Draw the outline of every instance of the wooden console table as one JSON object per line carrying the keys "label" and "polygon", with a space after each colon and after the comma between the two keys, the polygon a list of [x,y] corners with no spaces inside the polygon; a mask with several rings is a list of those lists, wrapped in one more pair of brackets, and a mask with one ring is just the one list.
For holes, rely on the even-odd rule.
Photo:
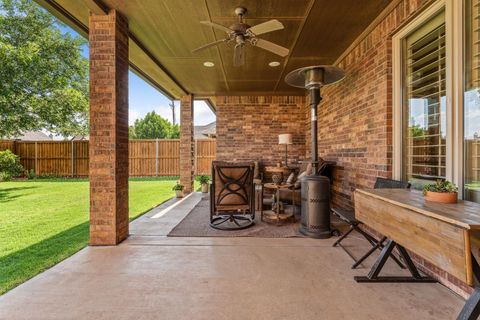
{"label": "wooden console table", "polygon": [[[389,238],[388,243],[383,249],[379,257],[366,277],[355,277],[356,282],[431,282],[432,279],[420,275],[405,249],[407,249],[434,264],[469,285],[475,287],[474,292],[467,301],[458,319],[476,319],[480,314],[480,288],[475,286],[480,280],[480,267],[475,253],[479,253],[480,243],[480,204],[460,200],[457,204],[443,204],[427,202],[419,191],[400,189],[382,189],[368,190],[356,189],[355,194],[355,218]],[[379,273],[396,246],[412,275],[411,277],[380,277]]]}

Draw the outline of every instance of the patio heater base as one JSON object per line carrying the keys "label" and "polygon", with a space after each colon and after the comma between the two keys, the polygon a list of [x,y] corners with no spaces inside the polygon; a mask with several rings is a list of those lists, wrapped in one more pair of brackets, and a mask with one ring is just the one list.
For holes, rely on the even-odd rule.
{"label": "patio heater base", "polygon": [[330,180],[324,176],[307,176],[301,179],[301,200],[302,204],[301,211],[301,220],[300,233],[313,238],[324,239],[330,238],[332,235],[332,231],[330,228]]}

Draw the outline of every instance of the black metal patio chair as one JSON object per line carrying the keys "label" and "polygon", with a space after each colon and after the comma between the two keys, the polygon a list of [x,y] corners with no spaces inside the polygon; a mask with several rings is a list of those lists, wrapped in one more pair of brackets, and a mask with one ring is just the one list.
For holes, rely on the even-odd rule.
{"label": "black metal patio chair", "polygon": [[254,224],[255,213],[254,190],[254,185],[253,180],[255,163],[230,163],[215,161],[212,164],[212,180],[210,196],[210,226],[217,229],[224,230],[236,230],[248,228]]}
{"label": "black metal patio chair", "polygon": [[[355,218],[355,214],[354,210],[350,210],[339,208],[332,208],[332,213],[341,220],[350,225],[349,230],[340,237],[333,245],[334,247],[339,246],[343,248],[352,258],[354,262],[352,269],[356,268],[376,250],[382,250],[387,237],[383,237],[379,240],[375,239],[374,237],[367,233],[359,227],[361,222]],[[373,247],[359,259],[357,260],[340,244],[352,231],[356,231],[364,237]],[[410,188],[410,183],[386,178],[377,177],[374,187],[374,189],[406,189]],[[395,256],[391,255],[393,259],[401,268],[405,268],[404,264]]]}

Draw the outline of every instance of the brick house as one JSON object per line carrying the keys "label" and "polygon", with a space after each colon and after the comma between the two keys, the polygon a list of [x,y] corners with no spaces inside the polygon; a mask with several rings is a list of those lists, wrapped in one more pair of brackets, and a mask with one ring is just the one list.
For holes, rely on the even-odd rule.
{"label": "brick house", "polygon": [[[371,188],[378,176],[411,181],[414,185],[437,178],[447,178],[460,186],[460,196],[466,200],[479,201],[480,121],[480,101],[477,94],[480,84],[479,61],[478,0],[386,0],[326,2],[322,1],[275,2],[267,0],[262,6],[252,3],[247,19],[276,18],[285,23],[285,29],[264,38],[291,49],[286,59],[265,53],[257,48],[247,48],[247,60],[243,67],[233,67],[231,48],[219,46],[195,55],[190,51],[203,44],[221,39],[222,33],[198,23],[202,20],[212,20],[227,26],[235,21],[233,7],[214,0],[198,7],[189,1],[148,3],[141,11],[117,1],[83,0],[74,2],[59,0],[37,0],[40,4],[86,36],[90,42],[90,113],[91,245],[115,245],[128,237],[128,169],[128,69],[132,70],[170,97],[181,101],[181,180],[191,192],[193,176],[193,100],[208,99],[216,110],[217,159],[222,160],[259,160],[271,165],[283,157],[283,150],[277,143],[279,133],[291,133],[294,139],[288,155],[295,161],[308,160],[310,152],[310,112],[305,91],[289,87],[283,80],[286,74],[296,68],[310,65],[333,64],[343,69],[347,75],[343,81],[322,91],[323,100],[318,111],[319,156],[336,162],[333,185],[333,204],[350,209],[355,188]],[[471,291],[467,285],[426,260],[416,259],[423,270],[460,294],[465,295]],[[160,12],[169,12],[160,19],[150,18]],[[272,67],[268,63],[278,61],[280,66]]]}

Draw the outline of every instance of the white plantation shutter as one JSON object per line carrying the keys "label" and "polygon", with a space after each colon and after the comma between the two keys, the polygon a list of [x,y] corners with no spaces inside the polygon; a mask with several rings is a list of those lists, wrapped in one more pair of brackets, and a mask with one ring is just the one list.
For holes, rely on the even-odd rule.
{"label": "white plantation shutter", "polygon": [[467,43],[466,50],[467,52],[465,62],[468,70],[467,71],[468,76],[466,78],[465,85],[467,90],[480,87],[480,0],[467,1],[469,8],[467,11],[468,15],[466,18],[471,27],[466,28],[465,32]]}
{"label": "white plantation shutter", "polygon": [[403,157],[403,170],[404,178],[408,180],[416,179],[427,180],[445,177],[446,169],[446,118],[446,79],[445,20],[443,12],[419,28],[405,39],[403,51],[404,62],[403,107],[403,130],[404,134]]}

